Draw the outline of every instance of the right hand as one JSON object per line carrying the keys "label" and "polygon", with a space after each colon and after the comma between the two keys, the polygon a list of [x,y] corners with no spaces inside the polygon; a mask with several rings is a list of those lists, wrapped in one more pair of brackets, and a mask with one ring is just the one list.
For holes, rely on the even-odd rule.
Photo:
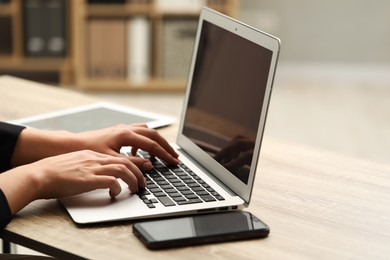
{"label": "right hand", "polygon": [[38,173],[38,184],[41,189],[40,198],[59,198],[78,194],[98,189],[108,188],[111,197],[117,196],[121,191],[121,187],[117,179],[118,178],[122,179],[128,186],[131,192],[136,193],[139,188],[145,188],[146,184],[145,178],[140,170],[128,157],[122,156],[113,156],[92,151],[84,150],[47,158],[38,161],[29,165],[31,171]]}

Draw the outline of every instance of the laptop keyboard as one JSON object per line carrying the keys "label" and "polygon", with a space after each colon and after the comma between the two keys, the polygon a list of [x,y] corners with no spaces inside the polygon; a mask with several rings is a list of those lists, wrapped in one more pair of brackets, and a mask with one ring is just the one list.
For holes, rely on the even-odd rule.
{"label": "laptop keyboard", "polygon": [[226,200],[222,196],[211,187],[197,175],[181,162],[176,166],[167,165],[157,158],[151,157],[146,151],[138,151],[139,156],[152,161],[153,169],[144,174],[147,182],[147,187],[139,191],[138,195],[149,208],[155,208],[156,204],[160,203],[167,207],[209,202]]}

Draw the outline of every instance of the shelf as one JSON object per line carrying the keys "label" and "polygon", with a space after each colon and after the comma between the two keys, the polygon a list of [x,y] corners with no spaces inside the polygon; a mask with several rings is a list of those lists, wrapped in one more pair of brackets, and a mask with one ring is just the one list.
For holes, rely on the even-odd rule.
{"label": "shelf", "polygon": [[[190,33],[180,35],[186,35],[185,42],[178,38],[174,38],[174,31],[194,30],[193,25],[189,26],[185,23],[189,18],[196,20],[200,12],[192,9],[172,10],[158,5],[157,0],[128,0],[123,3],[90,3],[86,0],[74,0],[66,1],[66,50],[65,57],[50,57],[46,49],[38,58],[39,53],[30,54],[31,58],[26,55],[26,39],[31,39],[25,32],[34,24],[27,21],[32,17],[27,15],[25,3],[30,2],[22,0],[11,0],[0,4],[0,13],[3,28],[9,28],[10,34],[5,38],[5,30],[1,30],[2,45],[0,45],[0,72],[34,73],[53,72],[59,74],[60,84],[73,84],[82,89],[147,91],[151,90],[172,91],[184,90],[186,84],[185,77],[181,70],[170,70],[169,74],[164,68],[172,68],[170,64],[162,54],[166,52],[165,46],[171,46],[167,40],[180,43],[172,48],[180,55],[189,53],[188,45]],[[146,48],[139,42],[128,44],[129,39],[146,39],[150,46],[148,55],[144,56],[149,59],[147,76],[151,79],[143,84],[137,84],[127,81],[127,76],[114,74],[112,67],[105,76],[112,76],[112,78],[99,79],[90,77],[91,61],[90,57],[97,57],[94,61],[104,64],[103,69],[105,74],[107,70],[107,64],[116,68],[129,68],[129,57],[138,57],[140,53],[138,49]],[[227,15],[234,16],[237,0],[205,0],[206,5]],[[104,26],[111,36],[103,36],[91,42],[90,29],[90,23],[110,21],[108,29]],[[138,37],[129,38],[129,32],[139,35],[140,23],[136,29],[130,27],[146,17],[148,22],[147,34],[141,32],[141,36],[150,37],[150,39]],[[116,22],[125,22],[125,28],[121,27],[109,27]],[[120,61],[121,67],[117,66],[117,58],[126,57],[126,61]],[[109,40],[111,48],[104,48],[105,39]],[[114,51],[99,57],[103,50],[114,50]],[[131,55],[127,55],[131,46],[142,46],[132,50]],[[91,52],[91,46],[97,48],[97,55],[92,55],[95,51]],[[126,70],[125,74],[130,73],[134,79],[139,76]],[[46,3],[46,0],[36,0],[35,4]],[[186,68],[187,60],[177,67]],[[176,20],[183,25],[173,25],[172,20]],[[119,34],[111,28],[115,28],[125,34]],[[123,51],[123,55],[115,54],[115,51]],[[42,16],[38,16],[31,21],[36,21]],[[102,30],[102,26],[96,30]],[[118,35],[123,37],[114,38]],[[168,53],[169,58],[173,56]],[[124,46],[123,38],[126,42]]]}
{"label": "shelf", "polygon": [[102,79],[100,80],[91,80],[87,79],[89,80],[84,80],[80,81],[80,89],[99,90],[121,90],[144,91],[177,91],[185,89],[186,82],[183,80],[160,80],[162,79],[151,80],[145,83],[141,84],[133,84],[123,80]]}
{"label": "shelf", "polygon": [[151,5],[147,4],[135,4],[88,4],[86,8],[86,15],[89,17],[126,17],[134,15],[150,15]]}
{"label": "shelf", "polygon": [[64,66],[70,63],[70,61],[66,59],[60,58],[15,58],[8,56],[0,56],[0,69],[20,70],[37,71],[41,71],[46,70],[48,71],[61,69]]}

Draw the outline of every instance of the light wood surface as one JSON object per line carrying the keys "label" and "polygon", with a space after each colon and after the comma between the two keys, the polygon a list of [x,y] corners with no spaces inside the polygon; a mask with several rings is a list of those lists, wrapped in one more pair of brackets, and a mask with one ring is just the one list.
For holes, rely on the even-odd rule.
{"label": "light wood surface", "polygon": [[[13,220],[1,234],[1,237],[41,252],[68,259],[73,258],[105,259],[289,259],[387,259],[390,255],[390,166],[381,165],[348,157],[331,152],[277,140],[266,137],[264,140],[252,200],[248,210],[260,218],[271,227],[270,236],[265,239],[235,242],[159,251],[149,251],[132,235],[132,221],[95,225],[81,226],[74,224],[60,203],[55,200],[43,200],[32,203],[15,216]],[[73,92],[10,77],[2,76],[0,80],[0,120],[10,120],[63,108],[95,102],[95,99]],[[161,133],[173,141],[177,125],[163,129]]]}

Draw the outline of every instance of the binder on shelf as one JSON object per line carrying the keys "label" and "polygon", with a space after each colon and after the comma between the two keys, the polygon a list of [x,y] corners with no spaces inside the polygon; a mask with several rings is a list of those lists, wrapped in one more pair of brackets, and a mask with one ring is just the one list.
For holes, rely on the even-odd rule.
{"label": "binder on shelf", "polygon": [[44,18],[44,0],[26,0],[23,1],[24,19],[24,48],[26,56],[35,56],[40,57],[45,56],[45,33],[44,29],[45,25]]}
{"label": "binder on shelf", "polygon": [[126,21],[123,19],[91,19],[88,23],[88,39],[86,49],[88,53],[87,66],[88,75],[92,79],[110,78],[111,79],[125,79],[126,71],[127,44],[126,43]]}
{"label": "binder on shelf", "polygon": [[6,17],[8,16],[2,17],[0,15],[0,30],[1,34],[0,47],[0,55],[11,55],[12,53],[12,30],[11,17]]}
{"label": "binder on shelf", "polygon": [[87,53],[87,70],[88,76],[92,79],[98,79],[104,77],[104,59],[102,56],[102,51],[104,47],[104,20],[96,19],[88,20],[87,27],[87,39],[85,48]]}
{"label": "binder on shelf", "polygon": [[62,57],[66,55],[66,46],[67,48],[66,39],[66,5],[65,0],[46,0],[45,5],[45,10],[46,38],[46,52],[47,56]]}
{"label": "binder on shelf", "polygon": [[107,64],[106,71],[107,69],[107,76],[112,79],[121,79],[125,80],[127,71],[126,72],[127,58],[126,29],[126,19],[116,19],[114,20],[107,20],[106,23],[107,29],[106,40],[108,47],[103,51],[106,56]]}
{"label": "binder on shelf", "polygon": [[128,41],[128,58],[127,56],[128,66],[127,77],[129,82],[136,84],[141,84],[147,82],[150,76],[151,70],[151,54],[151,32],[150,23],[149,19],[145,16],[136,16],[128,19],[128,35],[127,33]]}
{"label": "binder on shelf", "polygon": [[161,77],[171,79],[187,79],[189,69],[195,36],[197,28],[197,18],[171,18],[165,18],[163,22],[162,33],[162,49],[160,63],[161,61],[160,67]]}
{"label": "binder on shelf", "polygon": [[24,37],[24,49],[26,56],[35,57],[62,57],[66,55],[66,24],[65,19],[66,5],[65,0],[25,0],[23,3]]}

